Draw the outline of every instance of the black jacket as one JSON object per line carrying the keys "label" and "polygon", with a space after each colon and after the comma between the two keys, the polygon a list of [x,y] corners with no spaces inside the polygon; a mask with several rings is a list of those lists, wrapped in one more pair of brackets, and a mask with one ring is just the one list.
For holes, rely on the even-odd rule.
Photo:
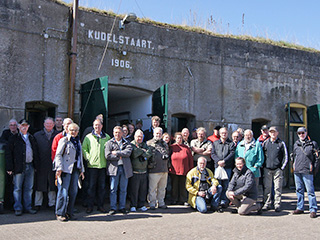
{"label": "black jacket", "polygon": [[279,169],[284,170],[285,167],[288,161],[288,155],[286,146],[284,142],[278,138],[273,142],[272,143],[271,138],[268,138],[262,145],[265,157],[264,167],[271,170]]}
{"label": "black jacket", "polygon": [[215,165],[215,167],[218,167],[218,161],[224,160],[225,162],[225,168],[229,168],[230,169],[234,168],[235,147],[235,145],[231,140],[227,139],[225,143],[222,143],[221,139],[218,140],[213,142],[212,145],[212,150],[211,157],[214,161]]}
{"label": "black jacket", "polygon": [[[25,170],[26,158],[26,146],[25,142],[22,138],[21,134],[17,134],[10,137],[5,153],[6,163],[6,170],[9,171],[13,171],[15,175],[16,174],[21,173]],[[33,152],[33,159],[32,163],[35,168],[35,170],[38,165],[39,157],[37,144],[35,139],[30,133],[29,135],[29,139]]]}
{"label": "black jacket", "polygon": [[40,130],[42,131],[39,131],[34,134],[34,138],[35,138],[37,143],[39,154],[39,160],[36,167],[37,171],[35,175],[35,190],[38,191],[46,192],[48,190],[48,186],[50,187],[50,191],[54,191],[55,189],[55,173],[52,169],[51,148],[54,137],[59,133],[55,130],[54,130],[51,136],[50,140],[49,141],[44,130]]}
{"label": "black jacket", "polygon": [[147,144],[152,152],[153,156],[152,157],[155,164],[155,167],[149,169],[149,173],[153,173],[168,172],[168,171],[169,149],[167,144],[161,139],[160,140],[156,140],[153,138],[147,142]]}
{"label": "black jacket", "polygon": [[294,164],[293,163],[294,169],[294,173],[312,174],[311,167],[312,165],[313,167],[316,160],[315,155],[314,157],[315,150],[318,150],[318,144],[314,141],[312,141],[306,138],[306,139],[303,143],[299,140],[296,141],[293,148],[293,152]]}
{"label": "black jacket", "polygon": [[244,166],[240,172],[237,168],[233,169],[234,174],[228,186],[228,190],[226,191],[233,191],[235,195],[243,195],[254,200],[256,200],[258,194],[254,175],[251,171],[251,170]]}

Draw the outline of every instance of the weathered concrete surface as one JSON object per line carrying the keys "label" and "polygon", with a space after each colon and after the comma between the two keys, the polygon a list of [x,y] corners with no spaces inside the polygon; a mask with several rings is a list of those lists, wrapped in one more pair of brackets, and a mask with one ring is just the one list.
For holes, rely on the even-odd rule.
{"label": "weathered concrete surface", "polygon": [[[22,239],[318,239],[320,232],[319,224],[320,216],[316,219],[310,219],[308,212],[302,215],[292,215],[296,202],[296,195],[292,191],[283,195],[283,206],[284,210],[280,213],[276,213],[272,210],[259,216],[253,214],[249,216],[242,216],[231,214],[229,211],[222,213],[200,214],[187,207],[177,206],[169,206],[167,210],[131,213],[126,216],[119,214],[112,216],[107,216],[94,211],[92,215],[87,215],[82,207],[78,206],[81,211],[78,215],[78,220],[62,223],[55,220],[53,213],[47,210],[41,211],[35,215],[26,214],[20,217],[16,217],[13,213],[8,213],[0,216],[0,233],[1,239],[11,240]],[[320,198],[320,192],[316,192],[318,199]]]}
{"label": "weathered concrete surface", "polygon": [[[183,113],[195,116],[196,126],[204,126],[211,131],[215,124],[235,124],[244,128],[250,128],[253,119],[263,119],[280,128],[280,137],[284,137],[283,130],[285,114],[284,105],[289,102],[298,102],[308,106],[320,103],[319,79],[320,65],[320,54],[290,49],[254,42],[214,36],[192,32],[167,26],[158,26],[141,22],[131,22],[123,31],[118,28],[119,19],[117,17],[113,33],[108,36],[115,18],[101,13],[79,10],[77,65],[75,97],[75,119],[79,118],[80,106],[80,96],[79,91],[81,84],[100,77],[109,76],[109,85],[126,87],[128,93],[133,87],[150,92],[165,84],[169,85],[168,100],[168,120],[170,133],[171,116],[178,113]],[[0,115],[6,116],[0,118],[0,130],[11,117],[23,118],[25,109],[25,103],[31,101],[45,101],[57,105],[56,113],[65,116],[67,110],[70,39],[70,7],[49,0],[9,0],[0,2],[0,80]],[[98,68],[106,42],[109,42],[107,54],[99,71]],[[120,67],[113,64],[116,59],[129,64]]]}

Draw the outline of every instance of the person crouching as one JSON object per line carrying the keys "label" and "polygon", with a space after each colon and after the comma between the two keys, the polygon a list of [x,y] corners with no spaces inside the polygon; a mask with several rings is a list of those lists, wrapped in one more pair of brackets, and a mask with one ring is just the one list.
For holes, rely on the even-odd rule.
{"label": "person crouching", "polygon": [[211,206],[211,209],[213,212],[218,211],[218,206],[222,188],[218,181],[214,177],[212,171],[206,167],[207,161],[205,157],[199,157],[197,161],[197,166],[190,170],[187,175],[186,182],[186,188],[189,193],[188,202],[192,208],[196,208],[199,212],[203,213],[207,213],[207,202],[210,202]]}

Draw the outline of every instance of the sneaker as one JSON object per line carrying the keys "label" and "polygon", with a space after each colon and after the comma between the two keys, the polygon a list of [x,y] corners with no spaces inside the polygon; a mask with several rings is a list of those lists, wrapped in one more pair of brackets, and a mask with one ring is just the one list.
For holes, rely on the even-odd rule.
{"label": "sneaker", "polygon": [[317,216],[316,217],[316,212],[311,212],[310,214],[310,218],[316,218]]}
{"label": "sneaker", "polygon": [[298,214],[302,214],[305,212],[303,210],[297,209],[293,211],[293,214],[296,214],[294,215]]}
{"label": "sneaker", "polygon": [[165,209],[169,208],[166,206],[168,205],[163,204],[165,205],[158,206],[158,208]]}
{"label": "sneaker", "polygon": [[188,202],[184,202],[184,206],[189,206],[189,203]]}
{"label": "sneaker", "polygon": [[116,210],[112,209],[108,212],[108,215],[112,216],[110,215],[115,215],[116,214]]}
{"label": "sneaker", "polygon": [[56,215],[56,218],[58,221],[65,222],[69,220],[64,216],[62,216]]}
{"label": "sneaker", "polygon": [[136,212],[136,208],[135,207],[131,207],[130,210],[130,212]]}
{"label": "sneaker", "polygon": [[155,210],[156,209],[155,206],[150,206],[150,210]]}
{"label": "sneaker", "polygon": [[148,210],[147,207],[143,206],[144,207],[139,208],[139,210],[144,212]]}
{"label": "sneaker", "polygon": [[22,215],[22,211],[20,210],[15,210],[15,215],[17,216],[21,216]]}
{"label": "sneaker", "polygon": [[122,209],[121,209],[118,211],[124,214],[124,215],[128,213],[128,211],[124,208]]}

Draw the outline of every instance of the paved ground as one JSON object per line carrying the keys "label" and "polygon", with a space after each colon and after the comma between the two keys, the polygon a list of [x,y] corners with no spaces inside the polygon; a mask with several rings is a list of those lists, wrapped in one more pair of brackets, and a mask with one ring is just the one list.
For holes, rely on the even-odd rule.
{"label": "paved ground", "polygon": [[[223,213],[201,214],[187,207],[181,206],[170,206],[165,210],[148,211],[144,213],[138,212],[126,215],[118,214],[114,216],[109,216],[95,212],[89,215],[85,213],[85,209],[80,206],[76,206],[80,211],[77,215],[78,221],[60,222],[57,221],[52,211],[46,210],[42,210],[35,215],[25,214],[21,217],[17,217],[11,212],[7,212],[0,216],[0,239],[75,239],[110,239],[114,238],[121,239],[195,239],[282,239],[317,239],[320,235],[320,215],[315,219],[311,219],[308,212],[302,215],[292,215],[291,212],[295,209],[296,197],[295,193],[286,191],[283,196],[283,211],[277,214],[273,210],[265,212],[260,216],[255,215],[243,216],[235,215],[230,213],[230,209]],[[316,192],[318,200],[320,198],[320,192]]]}

